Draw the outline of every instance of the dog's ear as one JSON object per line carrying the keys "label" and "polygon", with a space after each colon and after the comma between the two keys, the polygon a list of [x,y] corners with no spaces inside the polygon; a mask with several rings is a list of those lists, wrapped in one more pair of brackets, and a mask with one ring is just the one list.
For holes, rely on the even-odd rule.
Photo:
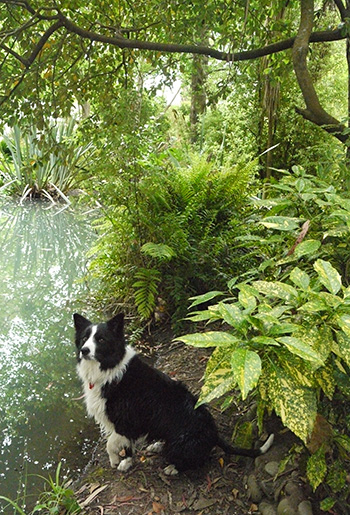
{"label": "dog's ear", "polygon": [[124,313],[119,313],[107,322],[107,325],[112,332],[119,335],[124,334]]}
{"label": "dog's ear", "polygon": [[92,324],[88,319],[79,314],[75,313],[73,316],[74,320],[75,329],[77,333],[78,333],[82,332],[85,328]]}

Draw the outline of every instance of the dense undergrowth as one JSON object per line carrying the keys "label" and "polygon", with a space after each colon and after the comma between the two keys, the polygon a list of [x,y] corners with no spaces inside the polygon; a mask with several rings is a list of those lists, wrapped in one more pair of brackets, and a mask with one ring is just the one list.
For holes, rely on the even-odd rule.
{"label": "dense undergrowth", "polygon": [[[239,159],[223,152],[224,146],[218,146],[219,127],[210,127],[206,145],[189,145],[182,119],[178,122],[164,116],[161,106],[130,92],[119,100],[120,112],[125,113],[116,123],[93,116],[80,126],[76,135],[57,136],[55,144],[45,146],[33,131],[26,136],[14,127],[12,143],[4,139],[2,166],[3,186],[8,191],[13,185],[22,197],[43,193],[48,199],[54,189],[60,195],[79,184],[99,207],[100,215],[95,225],[98,240],[89,252],[91,276],[98,278],[99,288],[94,292],[95,302],[106,311],[126,310],[138,326],[150,323],[172,323],[178,335],[189,320],[193,322],[193,333],[177,338],[188,344],[214,348],[207,367],[200,403],[223,398],[221,408],[228,408],[234,400],[252,398],[256,401],[258,428],[262,428],[264,416],[274,410],[285,425],[302,440],[307,457],[306,473],[312,488],[321,490],[322,508],[327,512],[338,501],[349,507],[348,488],[350,441],[349,437],[350,421],[348,413],[350,390],[350,288],[349,284],[350,200],[347,190],[348,172],[343,163],[291,167],[289,171],[276,169],[269,185],[259,181],[259,161],[246,153]],[[41,174],[61,170],[63,177],[68,165],[72,171],[64,185],[50,175],[46,186],[39,181]],[[93,159],[86,182],[86,158]],[[236,138],[235,156],[240,154]],[[193,303],[188,315],[189,297]],[[214,133],[215,145],[209,146]]]}

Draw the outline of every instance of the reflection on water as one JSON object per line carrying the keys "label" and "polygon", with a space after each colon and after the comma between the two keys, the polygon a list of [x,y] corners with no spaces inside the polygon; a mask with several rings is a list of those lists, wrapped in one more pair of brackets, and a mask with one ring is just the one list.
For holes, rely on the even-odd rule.
{"label": "reflection on water", "polygon": [[75,310],[84,311],[78,304],[78,298],[87,293],[87,286],[82,279],[86,264],[85,254],[93,235],[86,217],[41,203],[29,203],[23,206],[8,203],[0,206],[0,243],[1,247],[0,264],[0,494],[14,499],[27,493],[35,496],[36,486],[42,487],[43,482],[32,474],[48,475],[48,471],[53,474],[58,461],[62,459],[65,464],[65,470],[76,470],[85,463],[81,461],[82,447],[89,455],[88,427],[92,426],[86,419],[82,403],[72,400],[80,395],[80,387],[76,376],[73,343],[72,314]]}

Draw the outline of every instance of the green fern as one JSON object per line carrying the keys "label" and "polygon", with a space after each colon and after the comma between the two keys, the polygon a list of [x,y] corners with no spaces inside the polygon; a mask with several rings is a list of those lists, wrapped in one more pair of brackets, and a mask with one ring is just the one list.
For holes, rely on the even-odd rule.
{"label": "green fern", "polygon": [[142,318],[146,319],[150,317],[154,310],[156,303],[158,288],[158,284],[161,279],[159,271],[154,269],[148,269],[142,268],[135,274],[135,278],[138,279],[132,286],[136,289],[134,297],[136,305],[139,313]]}
{"label": "green fern", "polygon": [[158,259],[162,261],[169,261],[177,255],[174,250],[169,246],[165,244],[160,244],[148,242],[141,247],[141,251],[145,254],[151,257]]}

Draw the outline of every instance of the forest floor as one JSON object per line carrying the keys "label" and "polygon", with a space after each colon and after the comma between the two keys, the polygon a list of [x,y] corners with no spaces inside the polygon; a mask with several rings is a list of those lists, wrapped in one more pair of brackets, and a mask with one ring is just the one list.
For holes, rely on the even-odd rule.
{"label": "forest floor", "polygon": [[[276,434],[274,444],[266,454],[255,459],[227,456],[219,448],[213,451],[210,461],[203,468],[169,477],[164,474],[163,469],[166,465],[161,455],[152,454],[144,450],[138,451],[132,468],[126,474],[110,468],[104,440],[99,441],[89,464],[82,475],[74,484],[76,495],[86,515],[126,515],[183,514],[246,515],[255,513],[265,515],[283,514],[288,515],[309,515],[321,513],[318,509],[318,505],[300,470],[300,460],[294,461],[292,449],[298,446],[298,441],[291,433],[283,428],[276,417],[266,421],[264,440],[272,431]],[[174,341],[167,330],[154,335],[152,347],[153,364],[174,379],[183,381],[193,393],[198,394],[201,386],[201,380],[210,351],[191,347]],[[244,405],[234,413],[228,411],[222,413],[214,406],[209,407],[221,433],[229,442],[237,421],[251,418],[252,407]],[[143,348],[137,348],[142,353],[149,352],[148,341]]]}

